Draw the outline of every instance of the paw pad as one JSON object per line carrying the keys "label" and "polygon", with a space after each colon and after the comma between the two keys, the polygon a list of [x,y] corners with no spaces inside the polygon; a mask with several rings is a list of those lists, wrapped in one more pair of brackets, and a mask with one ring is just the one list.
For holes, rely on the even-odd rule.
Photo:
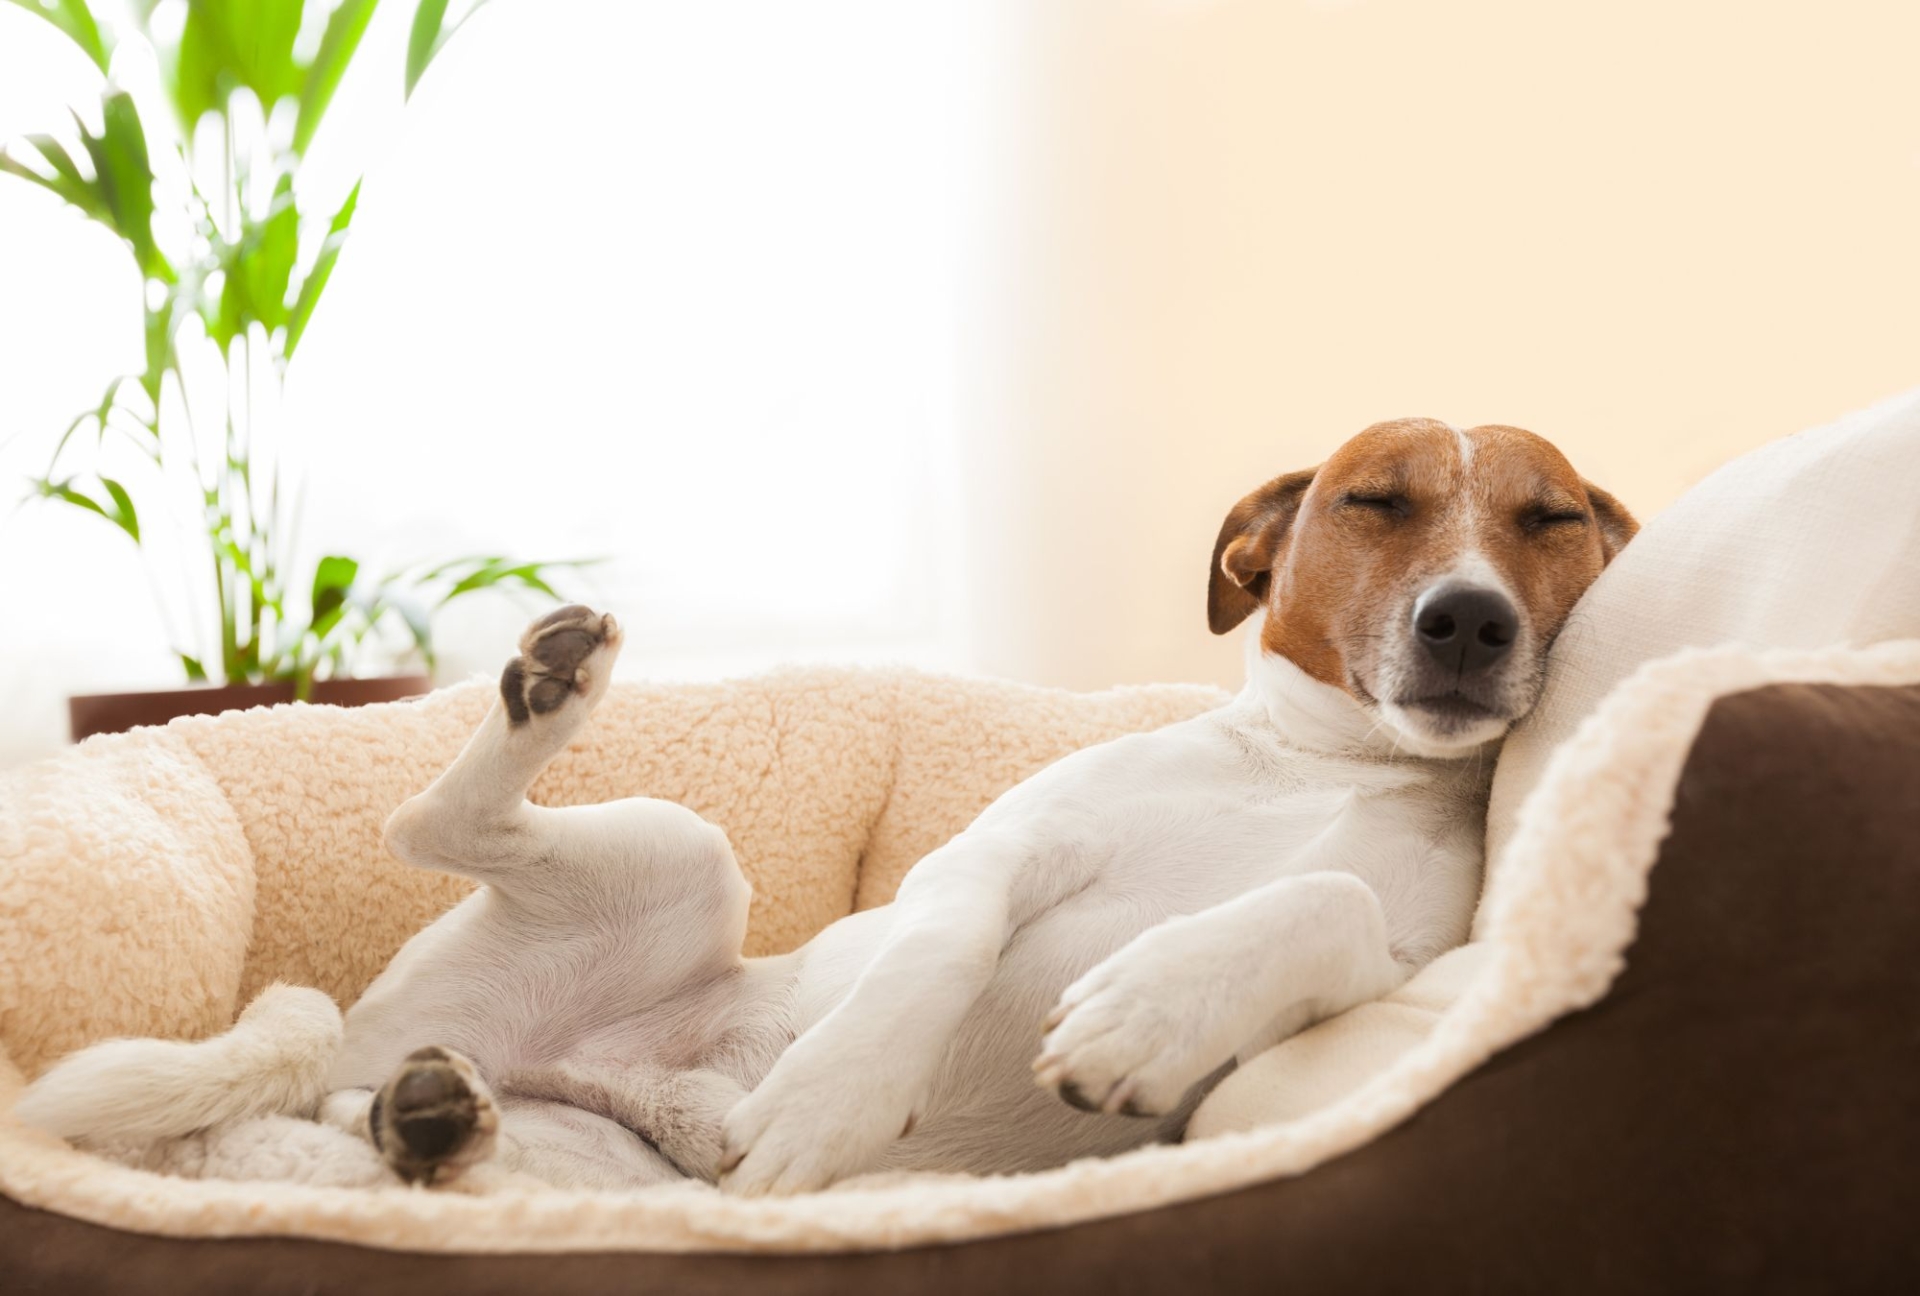
{"label": "paw pad", "polygon": [[408,1183],[431,1183],[485,1156],[497,1128],[498,1114],[470,1064],[440,1047],[429,1047],[414,1052],[375,1098],[368,1120],[372,1140],[390,1167]]}
{"label": "paw pad", "polygon": [[530,626],[520,641],[520,655],[507,662],[499,685],[510,723],[518,727],[532,716],[549,714],[560,709],[575,693],[584,691],[579,669],[602,647],[617,640],[619,630],[614,620],[580,604],[570,604],[545,615]]}

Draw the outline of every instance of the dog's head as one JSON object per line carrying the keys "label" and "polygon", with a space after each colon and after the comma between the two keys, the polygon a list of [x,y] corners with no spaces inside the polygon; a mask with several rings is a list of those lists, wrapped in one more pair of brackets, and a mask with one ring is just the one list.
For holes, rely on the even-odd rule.
{"label": "dog's head", "polygon": [[1311,676],[1350,694],[1415,755],[1459,754],[1502,736],[1539,698],[1545,653],[1579,597],[1638,527],[1614,497],[1584,481],[1551,443],[1521,429],[1490,424],[1462,431],[1435,420],[1407,419],[1373,425],[1343,445],[1323,466],[1277,478],[1250,494],[1230,511],[1214,547],[1208,602],[1211,629],[1224,634],[1264,607],[1261,649],[1287,658]]}

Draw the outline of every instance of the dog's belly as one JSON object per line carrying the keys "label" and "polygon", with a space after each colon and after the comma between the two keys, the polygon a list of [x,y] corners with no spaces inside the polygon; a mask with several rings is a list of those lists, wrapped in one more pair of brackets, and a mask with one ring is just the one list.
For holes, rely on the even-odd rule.
{"label": "dog's belly", "polygon": [[637,954],[646,949],[648,931],[625,928],[589,911],[562,927],[525,927],[503,916],[485,890],[472,895],[408,943],[345,1016],[345,1036],[329,1081],[334,1088],[378,1087],[413,1050],[432,1043],[459,1052],[491,1080],[519,1068],[549,1065],[575,1055],[609,1032],[623,1036],[623,1052],[637,1061],[659,1055],[668,1026],[650,1008],[660,1000],[653,962]]}
{"label": "dog's belly", "polygon": [[885,1169],[1004,1173],[1050,1168],[1081,1156],[1113,1154],[1148,1142],[1177,1137],[1199,1095],[1170,1116],[1154,1119],[1087,1113],[1069,1107],[1036,1084],[1031,1067],[1042,1038],[1041,1023],[1069,984],[1157,920],[1136,903],[1108,894],[1086,892],[1024,927],[1008,944],[989,983],[945,1053],[932,1094],[912,1133],[892,1146],[884,1161]]}
{"label": "dog's belly", "polygon": [[[1196,1088],[1176,1111],[1155,1119],[1090,1113],[1070,1108],[1035,1082],[1031,1067],[1042,1038],[1041,1023],[1068,985],[1144,931],[1173,916],[1200,911],[1287,872],[1286,860],[1234,851],[1247,826],[1215,821],[1186,840],[1148,842],[1112,852],[1090,884],[1023,925],[1006,944],[987,987],[968,1013],[942,1059],[932,1091],[910,1134],[891,1145],[881,1169],[1005,1173],[1049,1168],[1083,1156],[1114,1154],[1146,1143],[1176,1138],[1217,1075]],[[802,972],[797,997],[801,1030],[846,994],[889,928],[887,909],[858,914],[823,933]],[[1172,859],[1208,859],[1211,867],[1182,869],[1168,862]]]}

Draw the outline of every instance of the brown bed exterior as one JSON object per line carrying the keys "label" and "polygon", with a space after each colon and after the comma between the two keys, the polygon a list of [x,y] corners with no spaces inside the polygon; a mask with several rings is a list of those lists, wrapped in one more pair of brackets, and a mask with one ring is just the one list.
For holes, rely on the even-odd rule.
{"label": "brown bed exterior", "polygon": [[1920,1290],[1920,689],[1783,685],[1725,698],[1713,708],[1688,763],[1629,967],[1603,1002],[1506,1051],[1385,1137],[1305,1175],[1181,1205],[1039,1233],[895,1252],[795,1257],[639,1254],[456,1256],[398,1253],[299,1239],[180,1240],[117,1232],[0,1200],[0,1278],[9,1293],[543,1293],[657,1292],[724,1293],[1399,1292],[1864,1292]]}

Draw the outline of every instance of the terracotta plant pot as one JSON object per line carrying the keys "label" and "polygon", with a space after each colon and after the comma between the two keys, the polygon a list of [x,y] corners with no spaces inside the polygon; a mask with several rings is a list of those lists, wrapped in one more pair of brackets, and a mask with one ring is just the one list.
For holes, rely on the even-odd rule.
{"label": "terracotta plant pot", "polygon": [[[199,686],[176,690],[74,696],[69,698],[70,735],[75,742],[96,734],[122,732],[140,726],[161,725],[179,716],[209,714],[294,701],[296,696],[291,682],[255,685]],[[318,704],[356,706],[407,699],[426,693],[431,687],[430,679],[422,674],[315,682],[309,701]]]}

